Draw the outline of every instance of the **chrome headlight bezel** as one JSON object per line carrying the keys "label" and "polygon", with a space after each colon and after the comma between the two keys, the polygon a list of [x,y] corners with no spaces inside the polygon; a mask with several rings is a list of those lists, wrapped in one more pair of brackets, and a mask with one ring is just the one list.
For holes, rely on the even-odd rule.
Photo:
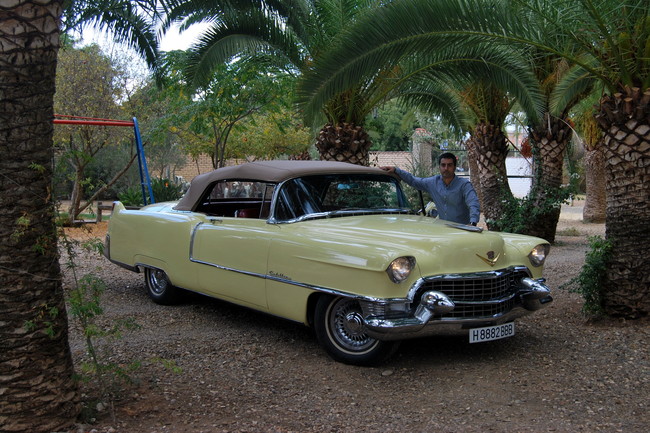
{"label": "chrome headlight bezel", "polygon": [[550,244],[546,243],[542,244],[539,244],[534,247],[528,255],[529,260],[531,264],[535,267],[539,267],[543,265],[549,253],[550,249]]}
{"label": "chrome headlight bezel", "polygon": [[415,258],[411,256],[403,256],[395,259],[387,266],[386,272],[392,282],[398,284],[408,279],[413,269],[415,268],[416,262]]}

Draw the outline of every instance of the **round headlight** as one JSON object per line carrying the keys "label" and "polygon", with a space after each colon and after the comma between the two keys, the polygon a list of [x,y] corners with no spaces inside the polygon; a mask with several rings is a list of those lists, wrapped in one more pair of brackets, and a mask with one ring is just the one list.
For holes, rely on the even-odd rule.
{"label": "round headlight", "polygon": [[390,279],[395,283],[400,283],[408,278],[412,270],[415,266],[416,261],[414,257],[399,257],[391,262],[386,271]]}
{"label": "round headlight", "polygon": [[549,252],[550,248],[550,244],[537,244],[528,255],[530,261],[533,266],[537,267],[542,266]]}

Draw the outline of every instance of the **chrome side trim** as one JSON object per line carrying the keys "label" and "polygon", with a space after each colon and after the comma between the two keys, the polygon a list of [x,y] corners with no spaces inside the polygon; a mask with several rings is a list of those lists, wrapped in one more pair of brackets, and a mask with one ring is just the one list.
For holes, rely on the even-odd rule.
{"label": "chrome side trim", "polygon": [[210,262],[194,258],[193,251],[195,238],[198,228],[205,222],[200,222],[193,228],[190,240],[189,261],[195,263],[213,267],[222,270],[273,281],[292,285],[337,296],[352,298],[358,300],[386,304],[402,300],[398,298],[390,299],[382,299],[352,294],[350,293],[335,289],[311,284],[292,280],[271,274],[264,274],[233,268]]}
{"label": "chrome side trim", "polygon": [[304,288],[311,290],[328,294],[356,299],[362,301],[387,303],[391,303],[395,299],[381,299],[353,294],[339,290],[291,280],[284,278],[268,274],[262,274],[229,267],[189,257],[191,262],[213,267],[227,271],[278,282]]}

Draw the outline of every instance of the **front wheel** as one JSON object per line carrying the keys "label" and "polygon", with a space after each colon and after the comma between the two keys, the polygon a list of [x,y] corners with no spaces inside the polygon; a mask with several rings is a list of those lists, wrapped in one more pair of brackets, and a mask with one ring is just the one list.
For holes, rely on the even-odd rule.
{"label": "front wheel", "polygon": [[145,282],[149,296],[155,303],[163,305],[171,305],[176,304],[180,301],[181,289],[178,288],[172,285],[164,271],[153,268],[145,268]]}
{"label": "front wheel", "polygon": [[358,301],[349,298],[328,296],[321,296],[317,302],[314,317],[314,329],[318,340],[321,345],[334,360],[348,364],[359,365],[375,365],[387,359],[398,349],[399,342],[377,340],[367,335],[361,308]]}

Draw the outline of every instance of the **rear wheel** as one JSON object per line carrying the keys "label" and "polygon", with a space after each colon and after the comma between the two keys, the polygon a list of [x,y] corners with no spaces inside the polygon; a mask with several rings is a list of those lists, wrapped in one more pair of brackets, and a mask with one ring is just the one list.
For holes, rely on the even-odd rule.
{"label": "rear wheel", "polygon": [[317,302],[314,317],[314,328],[318,341],[333,359],[340,362],[356,365],[375,365],[387,359],[398,349],[399,342],[380,341],[367,335],[361,308],[358,301],[349,298],[328,296],[321,296]]}
{"label": "rear wheel", "polygon": [[172,305],[178,303],[180,300],[181,290],[171,284],[165,272],[161,270],[153,268],[145,268],[145,281],[149,297],[156,303],[164,305]]}

